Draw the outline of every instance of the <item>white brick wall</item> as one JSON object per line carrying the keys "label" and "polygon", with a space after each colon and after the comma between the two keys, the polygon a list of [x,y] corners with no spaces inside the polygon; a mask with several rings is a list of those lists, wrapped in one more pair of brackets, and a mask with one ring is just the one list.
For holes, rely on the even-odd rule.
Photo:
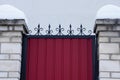
{"label": "white brick wall", "polygon": [[1,53],[21,53],[21,43],[1,43]]}
{"label": "white brick wall", "polygon": [[25,30],[23,28],[23,26],[16,26],[15,25],[14,30],[18,31],[22,30],[21,31]]}
{"label": "white brick wall", "polygon": [[17,78],[10,78],[6,77],[8,78],[0,78],[0,80],[20,80]]}
{"label": "white brick wall", "polygon": [[[99,19],[97,23],[97,19],[96,22],[97,26],[94,27],[96,27],[95,30],[95,31],[98,36],[98,45],[100,46],[98,46],[99,62],[99,74],[100,72],[99,76],[100,80],[120,80],[120,26],[117,26],[116,22],[115,24],[116,20],[107,19],[103,19],[102,21],[102,18],[99,22]],[[120,23],[120,20],[117,22]],[[115,26],[112,25],[116,24],[115,25]]]}
{"label": "white brick wall", "polygon": [[20,78],[20,73],[18,72],[9,72],[8,76],[13,78],[17,78],[15,77]]}
{"label": "white brick wall", "polygon": [[[12,22],[12,20],[6,20],[4,24],[4,22],[3,20],[1,24],[0,22],[0,80],[20,80],[20,76],[21,70],[20,72],[21,66],[21,62],[22,46],[22,32],[23,34],[26,33],[23,27],[25,27],[24,23],[22,23],[20,24],[18,19],[18,22],[16,20]],[[4,25],[6,23],[6,26],[1,26],[3,22]],[[18,23],[19,23],[19,25],[15,24]],[[12,24],[14,26],[11,26]],[[11,25],[9,25],[10,23]]]}
{"label": "white brick wall", "polygon": [[19,80],[20,78],[21,61],[22,43],[22,37],[21,32],[2,32],[1,36],[0,37],[0,80]]}
{"label": "white brick wall", "polygon": [[9,59],[9,55],[7,54],[0,54],[0,60],[5,59]]}
{"label": "white brick wall", "polygon": [[20,37],[12,37],[11,40],[11,42],[22,42],[22,38]]}
{"label": "white brick wall", "polygon": [[17,37],[21,36],[20,37],[22,36],[21,32],[4,32],[0,35],[3,36],[7,37],[6,36],[8,37],[13,37],[11,36]]}
{"label": "white brick wall", "polygon": [[105,37],[99,37],[99,42],[109,42],[109,38]]}
{"label": "white brick wall", "polygon": [[112,59],[116,60],[120,60],[120,55],[112,55],[111,58]]}
{"label": "white brick wall", "polygon": [[0,42],[3,42],[1,43],[6,42],[10,42],[10,38],[8,37],[0,37]]}
{"label": "white brick wall", "polygon": [[104,37],[108,36],[106,37],[112,37],[110,36],[117,37],[119,36],[119,33],[117,32],[109,32],[105,31],[107,32],[100,32],[100,34],[99,35]]}
{"label": "white brick wall", "polygon": [[19,54],[11,54],[10,57],[10,59],[15,60],[20,60],[21,62],[21,55]]}
{"label": "white brick wall", "polygon": [[111,77],[112,75],[112,78],[120,78],[120,73],[112,73]]}
{"label": "white brick wall", "polygon": [[7,60],[0,60],[0,71],[18,71],[19,73],[20,69],[20,61]]}
{"label": "white brick wall", "polygon": [[100,77],[104,77],[102,78],[106,77],[110,77],[110,73],[108,72],[100,72],[100,75],[99,73]]}
{"label": "white brick wall", "polygon": [[115,43],[100,43],[99,49],[99,53],[103,53],[110,54],[108,53],[115,54],[119,54],[119,44]]}
{"label": "white brick wall", "polygon": [[98,61],[100,62],[100,71],[120,71],[120,68],[119,61],[115,61],[107,60],[102,60]]}
{"label": "white brick wall", "polygon": [[110,78],[100,78],[100,80],[120,80],[120,79]]}
{"label": "white brick wall", "polygon": [[8,76],[8,73],[6,72],[0,72],[0,77],[4,78]]}
{"label": "white brick wall", "polygon": [[99,36],[98,40],[99,44],[99,50],[98,48],[99,52],[99,72],[100,72],[99,76],[100,80],[120,80],[120,76],[119,78],[120,74],[120,42],[119,33],[117,32],[98,32],[100,33]]}
{"label": "white brick wall", "polygon": [[4,31],[8,30],[8,27],[6,26],[0,26],[0,31]]}
{"label": "white brick wall", "polygon": [[120,38],[111,38],[111,42],[120,42]]}
{"label": "white brick wall", "polygon": [[103,60],[104,59],[110,59],[110,55],[106,54],[101,54],[99,57],[99,59]]}

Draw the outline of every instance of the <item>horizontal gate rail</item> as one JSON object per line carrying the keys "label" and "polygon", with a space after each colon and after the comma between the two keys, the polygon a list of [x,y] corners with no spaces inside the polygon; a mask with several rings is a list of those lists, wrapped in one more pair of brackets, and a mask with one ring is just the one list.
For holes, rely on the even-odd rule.
{"label": "horizontal gate rail", "polygon": [[26,38],[91,38],[95,39],[95,35],[87,35],[83,36],[82,34],[82,36],[76,35],[70,35],[72,36],[68,35],[61,35],[63,36],[57,35],[25,35]]}

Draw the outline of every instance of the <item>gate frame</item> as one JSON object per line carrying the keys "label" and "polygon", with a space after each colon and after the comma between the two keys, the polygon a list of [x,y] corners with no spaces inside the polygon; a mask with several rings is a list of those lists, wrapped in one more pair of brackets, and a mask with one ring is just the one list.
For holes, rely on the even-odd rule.
{"label": "gate frame", "polygon": [[98,78],[99,74],[99,64],[97,50],[98,44],[97,43],[96,36],[94,35],[24,35],[23,33],[23,37],[22,41],[23,39],[22,48],[22,56],[21,71],[20,80],[26,80],[26,71],[27,57],[27,40],[30,38],[38,38],[36,39],[41,38],[54,39],[58,38],[63,39],[61,38],[66,39],[71,39],[69,38],[73,39],[77,39],[81,38],[86,39],[90,39],[88,38],[92,39],[92,66],[93,70],[92,68],[93,72],[93,80],[99,80],[99,76]]}

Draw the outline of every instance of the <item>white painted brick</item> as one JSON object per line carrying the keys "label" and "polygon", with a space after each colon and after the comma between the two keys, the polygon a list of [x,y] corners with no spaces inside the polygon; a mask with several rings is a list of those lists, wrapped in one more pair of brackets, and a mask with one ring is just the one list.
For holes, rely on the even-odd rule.
{"label": "white painted brick", "polygon": [[0,78],[0,80],[20,80],[17,78]]}
{"label": "white painted brick", "polygon": [[108,27],[104,26],[99,25],[98,27],[97,25],[96,32],[103,30],[107,30],[107,28]]}
{"label": "white painted brick", "polygon": [[120,73],[112,73],[112,77],[115,78],[120,78]]}
{"label": "white painted brick", "polygon": [[21,53],[21,44],[19,43],[1,43],[1,53]]}
{"label": "white painted brick", "polygon": [[120,42],[120,38],[111,38],[111,42]]}
{"label": "white painted brick", "polygon": [[119,36],[119,32],[101,32],[100,31],[99,36],[113,36],[116,37],[114,36]]}
{"label": "white painted brick", "polygon": [[109,55],[100,54],[99,59],[109,59]]}
{"label": "white painted brick", "polygon": [[111,23],[111,25],[114,24],[115,24],[116,20],[112,19],[97,19],[95,23],[98,24],[103,24],[101,25],[108,24],[110,25]]}
{"label": "white painted brick", "polygon": [[110,53],[114,54],[119,53],[119,44],[115,43],[100,43],[99,49],[99,53]]}
{"label": "white painted brick", "polygon": [[12,59],[15,60],[13,59],[17,60],[21,60],[21,55],[17,54],[11,54],[10,57],[10,59]]}
{"label": "white painted brick", "polygon": [[111,19],[113,20],[109,19],[104,19],[103,22],[103,24],[111,24],[111,25],[116,23],[116,20]]}
{"label": "white painted brick", "polygon": [[100,80],[120,80],[120,79],[112,78],[100,78]]}
{"label": "white painted brick", "polygon": [[120,71],[120,66],[119,61],[115,61],[105,60],[101,60],[100,63],[100,71]]}
{"label": "white painted brick", "polygon": [[8,73],[6,72],[0,72],[0,77],[7,77]]}
{"label": "white painted brick", "polygon": [[113,59],[120,60],[120,55],[111,55],[111,59]]}
{"label": "white painted brick", "polygon": [[0,60],[0,71],[20,71],[20,62],[18,61],[14,61],[10,60],[12,61],[8,60],[2,60],[4,61]]}
{"label": "white painted brick", "polygon": [[8,37],[13,36],[22,36],[21,32],[2,32],[2,34],[0,35],[5,36],[10,36]]}
{"label": "white painted brick", "polygon": [[11,40],[11,42],[22,42],[22,38],[20,37],[12,37]]}
{"label": "white painted brick", "polygon": [[99,76],[102,77],[110,77],[110,72],[100,72]]}
{"label": "white painted brick", "polygon": [[10,42],[10,38],[8,37],[0,37],[0,42]]}
{"label": "white painted brick", "polygon": [[8,30],[8,26],[0,26],[0,31],[7,31]]}
{"label": "white painted brick", "polygon": [[104,24],[104,27],[103,25],[99,25],[98,27],[97,25],[97,30],[107,30],[107,28]]}
{"label": "white painted brick", "polygon": [[9,26],[9,30],[15,30],[13,28],[15,27],[13,26]]}
{"label": "white painted brick", "polygon": [[0,54],[0,59],[9,59],[9,55],[7,54]]}
{"label": "white painted brick", "polygon": [[120,26],[118,25],[114,28],[116,28],[116,30],[120,30]]}
{"label": "white painted brick", "polygon": [[20,73],[18,72],[9,72],[9,77],[16,78],[20,78]]}
{"label": "white painted brick", "polygon": [[107,37],[100,37],[99,40],[99,42],[109,42],[109,38]]}
{"label": "white painted brick", "polygon": [[23,29],[24,31],[23,26],[15,26],[14,30],[21,31],[23,31]]}

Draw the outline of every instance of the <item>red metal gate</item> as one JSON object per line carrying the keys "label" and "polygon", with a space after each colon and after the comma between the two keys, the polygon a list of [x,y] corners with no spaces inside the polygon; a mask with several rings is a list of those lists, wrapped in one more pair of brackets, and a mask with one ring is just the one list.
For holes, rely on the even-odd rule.
{"label": "red metal gate", "polygon": [[[24,64],[23,62],[24,69],[21,70],[24,72],[26,73],[22,74],[22,79],[20,80],[95,80],[94,76],[95,68],[95,56],[94,52],[95,44],[95,38],[94,36],[90,36],[80,37],[72,36],[74,37],[67,37],[69,38],[63,37],[30,37],[26,38],[26,42],[27,51],[23,51],[26,53],[27,53],[27,60],[22,60],[26,62]],[[23,56],[25,56],[24,54]]]}

